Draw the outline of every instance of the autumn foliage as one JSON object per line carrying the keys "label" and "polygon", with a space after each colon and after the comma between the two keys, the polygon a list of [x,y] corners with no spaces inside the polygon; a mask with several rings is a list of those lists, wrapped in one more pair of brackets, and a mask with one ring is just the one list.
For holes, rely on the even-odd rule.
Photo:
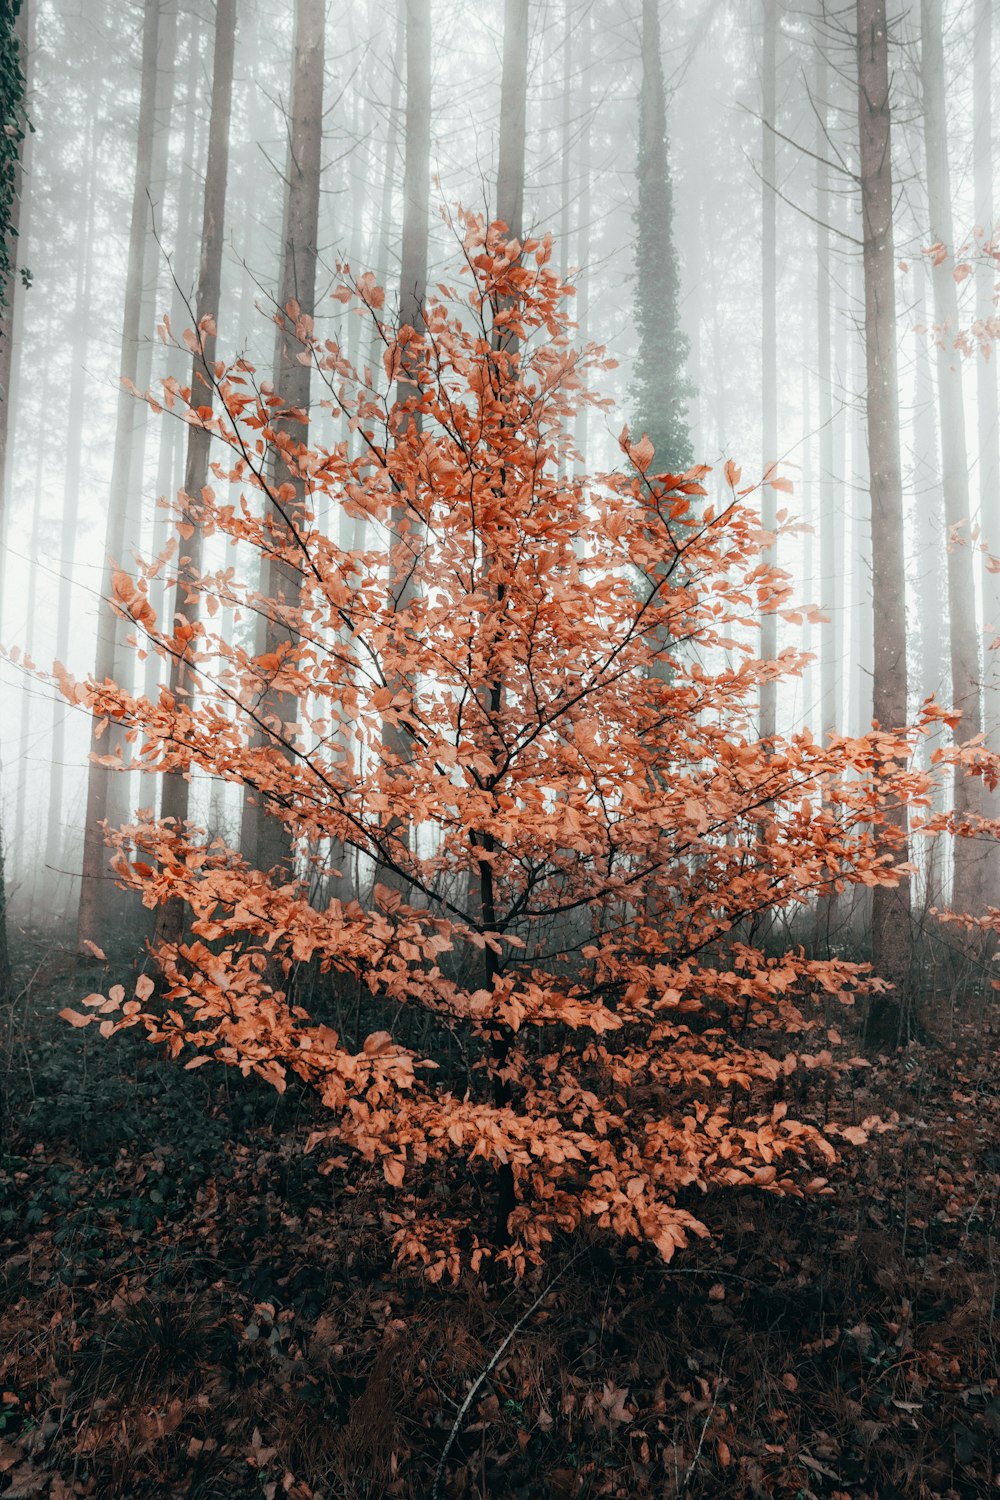
{"label": "autumn foliage", "polygon": [[[650,473],[651,444],[623,435],[620,471],[588,476],[572,446],[573,419],[606,361],[598,348],[574,349],[565,288],[551,269],[549,241],[507,242],[502,228],[462,216],[462,274],[427,301],[424,328],[393,330],[372,277],[346,278],[337,296],[379,327],[385,378],[351,368],[344,351],[287,308],[336,426],[329,446],[310,436],[330,419],[292,412],[243,359],[208,369],[216,406],[171,382],[158,401],[216,436],[216,488],[182,500],[179,551],[117,581],[117,607],[134,622],[137,649],[185,660],[188,688],[152,702],[113,683],[61,681],[70,698],[121,724],[146,771],[220,778],[245,789],[282,825],[288,859],[265,871],[198,825],[177,827],[145,815],[115,834],[117,875],[151,908],[183,901],[184,939],[154,944],[156,979],[90,999],[74,1022],[98,1021],[105,1034],[139,1024],[190,1068],[215,1058],[284,1088],[291,1074],[316,1090],[328,1115],[306,1144],[334,1159],[347,1148],[380,1165],[396,1251],[437,1277],[494,1254],[523,1270],[557,1233],[594,1229],[655,1246],[664,1259],[704,1230],[695,1211],[699,1191],[752,1186],[780,1195],[822,1192],[839,1128],[795,1121],[773,1087],[797,1069],[831,1065],[816,999],[851,1000],[877,982],[860,966],[780,950],[784,916],[842,883],[897,880],[880,815],[887,795],[916,800],[924,789],[904,737],[757,739],[754,724],[761,681],[802,666],[795,652],[763,664],[754,653],[762,610],[793,611],[786,576],[763,567],[760,522],[732,467],[718,486],[701,467],[681,476]],[[200,570],[182,616],[156,620],[147,593],[154,570],[181,571],[192,528],[227,539],[240,562]],[[359,1034],[340,1034],[297,1003],[296,978],[306,966],[358,994]],[[277,598],[255,589],[256,558],[294,584]],[[277,648],[255,649],[248,626],[266,616]]]}

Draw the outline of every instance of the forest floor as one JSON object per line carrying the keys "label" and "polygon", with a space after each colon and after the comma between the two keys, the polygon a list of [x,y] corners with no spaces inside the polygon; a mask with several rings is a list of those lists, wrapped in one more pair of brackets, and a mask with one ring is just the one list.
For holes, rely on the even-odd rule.
{"label": "forest floor", "polygon": [[[211,1067],[187,1073],[130,1033],[108,1042],[58,1021],[57,1012],[103,982],[65,956],[28,946],[21,956],[25,990],[0,1023],[0,1497],[289,1497],[293,1500],[430,1499],[442,1454],[468,1388],[556,1270],[562,1273],[479,1389],[447,1458],[439,1494],[495,1500],[734,1496],[906,1500],[1000,1494],[1000,1374],[996,1328],[1000,1183],[1000,1015],[929,1017],[935,1041],[879,1057],[835,1106],[840,1120],[898,1109],[900,1125],[852,1153],[835,1172],[831,1197],[801,1201],[730,1192],[697,1205],[714,1235],[666,1265],[608,1242],[560,1249],[543,1275],[488,1290],[472,1278],[436,1288],[392,1266],[380,1217],[381,1190],[363,1162],[325,1176],[301,1149],[314,1106]],[[815,1115],[828,1105],[818,1090],[794,1106]]]}

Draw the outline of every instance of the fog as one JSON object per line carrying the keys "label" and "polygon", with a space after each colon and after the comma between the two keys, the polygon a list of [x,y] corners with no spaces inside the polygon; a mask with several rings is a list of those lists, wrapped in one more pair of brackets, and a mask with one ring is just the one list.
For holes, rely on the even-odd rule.
{"label": "fog", "polygon": [[[578,339],[602,343],[619,364],[603,380],[615,410],[590,414],[582,438],[589,471],[622,465],[617,435],[626,421],[638,438],[650,401],[635,384],[639,340],[640,113],[646,28],[647,89],[656,83],[648,51],[652,11],[657,10],[666,131],[665,179],[677,292],[671,360],[694,462],[711,465],[710,493],[731,458],[749,485],[777,475],[792,486],[760,493],[806,523],[777,547],[798,599],[821,606],[829,624],[779,622],[773,649],[804,646],[816,659],[776,693],[776,729],[864,731],[873,717],[873,575],[854,7],[814,0],[629,0],[529,0],[523,231],[554,236],[554,262],[575,284]],[[135,386],[154,391],[186,364],[155,337],[165,312],[177,334],[194,322],[212,91],[215,8],[205,0],[24,0],[27,103],[17,262],[4,329],[13,362],[1,420],[6,424],[0,696],[2,814],[10,917],[17,925],[73,927],[79,902],[91,721],[12,655],[17,649],[46,671],[57,657],[80,680],[94,669],[116,449],[126,428],[123,568],[162,549],[171,524],[157,501],[183,484],[183,425],[122,394],[123,332],[137,168],[144,24],[155,23],[156,72],[142,214]],[[996,260],[988,251],[993,228],[996,8],[991,0],[889,5],[898,408],[903,490],[908,703],[936,692],[946,704],[972,690],[952,684],[955,631],[965,630],[983,728],[996,720],[988,651],[1000,625],[982,545],[1000,552],[995,362]],[[406,143],[406,6],[332,0],[326,6],[320,189],[315,282],[316,331],[362,358],[367,331],[330,295],[346,273],[372,270],[398,305]],[[295,6],[238,0],[218,329],[219,358],[239,352],[268,369],[281,274]],[[459,257],[455,206],[496,215],[505,6],[432,0],[428,286],[451,274]],[[964,427],[967,510],[945,509],[941,435],[955,437]],[[945,244],[929,189],[928,154],[942,145],[951,228]],[[936,41],[942,44],[944,114],[937,128],[925,109]],[[232,786],[215,792],[214,819],[236,839],[240,800]],[[130,775],[124,806],[154,806],[159,789]],[[942,261],[957,303],[934,310],[934,261]],[[949,541],[970,560],[949,608]],[[160,661],[127,664],[137,686],[155,687]],[[207,818],[213,786],[195,778],[193,809]],[[330,414],[316,412],[311,436],[334,441]]]}

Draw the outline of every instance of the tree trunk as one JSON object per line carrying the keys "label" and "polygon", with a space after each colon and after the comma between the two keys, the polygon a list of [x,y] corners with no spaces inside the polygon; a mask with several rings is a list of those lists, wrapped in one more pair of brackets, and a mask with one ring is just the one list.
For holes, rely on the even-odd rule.
{"label": "tree trunk", "polygon": [[[294,302],[303,316],[314,313],[323,117],[324,27],[324,0],[296,0],[291,119],[278,303],[281,317],[275,345],[274,386],[285,406],[309,412],[311,365],[298,362],[301,346],[295,336],[294,319],[289,320],[284,310]],[[244,855],[262,870],[279,869],[288,877],[292,874],[293,856],[290,831],[276,814],[269,814],[255,794],[244,797],[242,841]],[[261,591],[271,605],[263,630],[265,654],[279,652],[294,634],[281,617],[282,604],[293,609],[299,596],[296,570],[280,560],[272,560],[262,574]],[[294,695],[270,688],[263,693],[258,717],[265,727],[263,744],[270,743],[278,753],[291,756],[298,707]],[[272,483],[292,482],[296,493],[290,505],[297,506],[304,493],[304,482],[297,474],[286,471],[282,460],[276,459]],[[275,504],[269,501],[267,515],[277,537],[284,529],[284,519]],[[305,437],[300,422],[279,420],[296,443]]]}
{"label": "tree trunk", "polygon": [[[89,174],[85,187],[85,226],[77,269],[73,313],[73,337],[64,462],[59,559],[61,577],[56,626],[56,660],[67,665],[74,609],[73,578],[83,463],[84,422],[88,379],[86,366],[90,335],[93,283],[93,248],[95,217],[94,173]],[[65,848],[65,828],[63,816],[66,750],[66,722],[71,710],[62,698],[54,695],[52,706],[51,759],[45,842],[45,863],[50,873],[54,915],[64,918],[70,894],[65,883],[68,877],[60,868]],[[91,129],[87,160],[95,160],[95,129]]]}
{"label": "tree trunk", "polygon": [[[214,406],[215,335],[201,327],[204,319],[216,319],[220,302],[236,23],[236,0],[217,0],[209,136],[206,169],[199,271],[195,310],[202,341],[201,353],[194,356],[191,375],[192,399],[200,406]],[[181,544],[171,622],[174,628],[180,616],[193,626],[199,613],[199,582],[202,568],[201,495],[209,476],[210,431],[205,426],[188,425],[184,482],[185,516],[194,531]],[[181,831],[189,815],[189,781],[178,772],[164,777],[160,816]],[[157,937],[162,941],[179,942],[183,929],[183,902],[175,896],[158,908]],[[169,682],[171,695],[179,702],[194,696],[197,681],[184,655],[171,656]]]}
{"label": "tree trunk", "polygon": [[568,281],[571,258],[570,230],[573,102],[573,68],[574,0],[563,0],[561,135],[559,149],[560,171],[559,256],[560,274],[564,282]]}
{"label": "tree trunk", "polygon": [[[504,223],[511,238],[521,240],[523,231],[528,37],[528,0],[505,0],[496,209],[496,218]],[[494,850],[492,834],[469,831],[474,846],[481,847],[485,856],[478,861],[479,897],[479,921],[483,930],[495,931],[497,919],[491,858]],[[509,1217],[517,1203],[513,1168],[502,1162],[498,1168],[494,1243],[502,1247],[510,1242]],[[491,1064],[494,1103],[500,1108],[509,1104],[512,1096],[509,1082],[504,1075],[511,1039],[508,1028],[498,1028],[492,1037]],[[483,953],[483,987],[492,994],[498,969],[497,958],[487,944]],[[498,680],[490,684],[485,694],[487,712],[498,716],[503,703],[503,683]],[[495,348],[512,352],[517,340],[507,333],[493,339]]]}
{"label": "tree trunk", "polygon": [[[775,176],[776,172],[777,0],[763,0],[761,175],[762,252],[761,269],[761,398],[763,463],[765,472],[778,459],[777,406],[777,305]],[[777,684],[774,680],[762,683],[760,691],[760,735],[763,740],[773,737],[776,731]],[[777,615],[770,611],[761,618],[761,658],[772,662],[777,657]],[[776,492],[765,480],[761,497],[761,519],[764,530],[773,533],[776,528]],[[763,560],[766,567],[777,565],[777,541],[764,549]]]}
{"label": "tree trunk", "polygon": [[694,462],[687,418],[687,382],[685,368],[689,347],[680,325],[680,276],[674,240],[673,192],[667,147],[666,100],[660,45],[660,0],[643,0],[637,172],[635,314],[638,342],[632,384],[635,436],[645,433],[653,443],[653,472],[684,473]]}
{"label": "tree trunk", "polygon": [[[0,227],[9,245],[10,272],[3,290],[3,303],[0,312],[0,606],[2,602],[8,517],[10,416],[15,345],[15,316],[25,291],[18,292],[17,286],[22,257],[19,253],[18,235],[20,227],[26,140],[13,166],[12,195],[8,223]],[[13,999],[13,989],[8,936],[6,882],[6,849],[2,820],[0,816],[0,1003]],[[24,80],[24,98],[28,94],[29,44],[29,0],[24,1],[13,23],[12,34]],[[19,126],[20,120],[4,120],[5,125]]]}
{"label": "tree trunk", "polygon": [[[23,904],[27,910],[29,921],[33,920],[39,879],[39,858],[41,851],[35,838],[34,819],[29,830],[28,809],[28,787],[31,770],[31,745],[34,726],[33,694],[24,690],[20,696],[16,794],[13,831],[10,842],[12,861],[18,873],[18,884]],[[35,656],[39,564],[42,550],[41,539],[45,468],[45,453],[43,445],[38,445],[34,465],[34,489],[27,575],[26,619],[27,629],[24,649],[29,656]],[[47,360],[39,371],[40,387],[46,390]]]}
{"label": "tree trunk", "polygon": [[[406,0],[406,104],[404,183],[399,305],[399,323],[420,332],[423,328],[423,308],[427,282],[431,100],[431,27],[430,0]],[[403,611],[410,607],[417,593],[419,560],[424,541],[422,528],[403,503],[393,508],[390,517],[388,588],[396,610]],[[387,720],[382,724],[382,750],[388,768],[404,766],[412,757],[412,737],[406,726]],[[393,844],[395,862],[405,865],[407,850],[412,846],[413,830],[406,821],[396,819],[383,833]],[[419,392],[408,378],[405,356],[395,396],[397,408]],[[397,414],[397,434],[401,437],[412,422],[420,428],[420,416]],[[383,870],[382,879],[403,890],[407,884],[392,870]],[[399,692],[405,684],[391,675],[386,683],[391,692]]]}
{"label": "tree trunk", "polygon": [[[980,735],[982,728],[980,657],[975,602],[975,562],[970,531],[970,504],[961,357],[951,346],[951,335],[958,326],[958,305],[954,275],[954,250],[947,134],[941,0],[921,0],[921,68],[930,236],[946,253],[935,257],[932,273],[936,325],[945,330],[937,354],[938,401],[940,421],[941,467],[946,527],[948,531],[947,564],[952,703],[962,716],[955,737],[962,742]],[[952,904],[956,910],[976,914],[982,911],[985,839],[959,836],[954,841],[954,870]],[[954,811],[958,820],[982,814],[981,781],[957,767],[954,780]]]}
{"label": "tree trunk", "polygon": [[823,38],[816,36],[816,107],[818,124],[816,140],[817,166],[816,199],[817,238],[816,299],[818,383],[819,467],[818,501],[819,511],[820,603],[825,619],[820,629],[820,738],[825,739],[840,728],[838,677],[842,656],[840,633],[840,582],[836,570],[837,495],[834,474],[833,387],[831,324],[830,185],[826,156],[829,146],[826,136],[829,74]]}
{"label": "tree trunk", "polygon": [[[872,538],[873,604],[873,716],[880,726],[890,731],[903,727],[907,719],[907,683],[902,489],[898,407],[891,136],[886,0],[856,0],[859,132],[865,307],[866,403]],[[896,1005],[877,1007],[870,1019],[874,1030],[898,1036],[907,1029],[911,948],[908,877],[901,877],[896,887],[877,886],[873,893],[873,958],[877,974],[897,987]],[[903,804],[886,807],[887,822],[899,839],[883,844],[895,865],[906,860],[907,811]]]}
{"label": "tree trunk", "polygon": [[[590,6],[585,6],[577,22],[580,87],[579,101],[580,121],[579,166],[579,188],[577,196],[576,235],[576,261],[580,268],[576,298],[577,341],[581,346],[588,341],[591,273],[591,213],[592,164],[591,137],[593,120],[592,75],[593,20]],[[578,407],[573,430],[574,446],[583,457],[583,467],[585,471],[588,445],[589,407],[584,402]]]}
{"label": "tree trunk", "polygon": [[528,36],[528,0],[505,0],[496,207],[496,217],[505,223],[510,237],[520,239],[523,231],[524,172],[526,136],[526,107]]}
{"label": "tree trunk", "polygon": [[[992,69],[994,0],[976,0],[974,14],[973,65],[974,140],[973,144],[974,214],[985,244],[992,242],[997,232],[993,186],[993,76]],[[989,359],[981,354],[977,361],[977,424],[980,522],[989,553],[1000,557],[1000,406],[995,352]],[[1000,750],[1000,649],[993,646],[1000,636],[1000,573],[991,572],[984,562],[981,573],[983,610],[984,686],[984,724],[991,750]],[[976,268],[976,318],[986,320],[995,312],[994,293],[995,272],[984,255],[978,257]],[[1000,882],[1000,844],[990,845],[986,880],[987,900],[996,904]],[[988,794],[992,817],[998,814],[997,796]]]}
{"label": "tree trunk", "polygon": [[[391,231],[393,223],[392,201],[399,136],[399,120],[401,85],[406,43],[406,0],[397,0],[396,27],[393,48],[391,73],[392,79],[388,113],[378,229],[375,273],[377,284],[385,289],[388,283]],[[381,338],[377,328],[373,325],[367,351],[367,365],[374,370],[379,367]],[[363,546],[364,522],[356,522],[355,547]]]}
{"label": "tree trunk", "polygon": [[[202,124],[202,98],[193,81],[202,75],[201,45],[202,23],[195,12],[188,17],[188,42],[184,61],[188,82],[174,229],[170,307],[171,327],[178,333],[190,321],[186,302],[195,278],[194,266],[197,250],[197,197],[195,190],[205,133]],[[174,499],[183,477],[184,454],[180,424],[170,420],[161,420],[156,482],[156,499]],[[157,558],[168,543],[170,519],[167,509],[157,502],[153,510],[151,554]],[[163,673],[163,659],[154,651],[148,652],[144,666],[143,693],[155,703]],[[140,775],[139,805],[156,814],[161,778],[154,774]],[[163,570],[150,582],[149,603],[157,619],[162,620],[168,599]],[[187,353],[168,347],[164,351],[163,373],[182,381],[187,371]]]}
{"label": "tree trunk", "polygon": [[[919,679],[921,699],[932,697],[943,703],[950,701],[950,671],[946,646],[948,640],[946,559],[946,541],[941,484],[933,370],[926,335],[917,333],[914,354],[912,483],[916,516],[916,563],[919,629]],[[925,866],[922,911],[947,902],[942,887],[947,848],[940,840],[932,840],[924,854]],[[915,264],[914,309],[916,323],[927,327],[933,320],[927,309],[925,264],[922,255]],[[933,752],[941,747],[947,729],[939,724],[922,746],[922,757],[928,765]],[[934,810],[944,812],[948,798],[937,777],[934,792]]]}
{"label": "tree trunk", "polygon": [[[154,130],[160,0],[145,0],[143,31],[139,117],[122,330],[120,373],[123,379],[136,382],[145,248],[149,227],[149,194]],[[116,753],[122,749],[122,737],[95,715],[92,728],[78,925],[78,944],[101,944],[113,886],[103,826],[109,812],[111,775],[116,774],[92,758]],[[111,606],[113,571],[120,564],[125,546],[132,440],[139,403],[124,389],[119,392],[111,483],[105,533],[105,558],[98,615],[95,677],[98,682],[116,679],[120,664],[120,623]]]}

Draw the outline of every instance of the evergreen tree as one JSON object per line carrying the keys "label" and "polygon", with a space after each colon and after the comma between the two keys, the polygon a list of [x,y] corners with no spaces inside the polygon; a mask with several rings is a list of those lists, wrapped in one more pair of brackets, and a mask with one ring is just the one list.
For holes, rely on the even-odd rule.
{"label": "evergreen tree", "polygon": [[638,184],[635,315],[639,341],[632,385],[635,436],[647,433],[655,449],[653,464],[656,471],[685,472],[693,461],[686,406],[693,389],[684,375],[689,343],[680,326],[679,305],[680,281],[678,259],[673,237],[673,195],[667,147],[665,91],[660,51],[659,0],[642,0],[642,57],[637,172]]}

